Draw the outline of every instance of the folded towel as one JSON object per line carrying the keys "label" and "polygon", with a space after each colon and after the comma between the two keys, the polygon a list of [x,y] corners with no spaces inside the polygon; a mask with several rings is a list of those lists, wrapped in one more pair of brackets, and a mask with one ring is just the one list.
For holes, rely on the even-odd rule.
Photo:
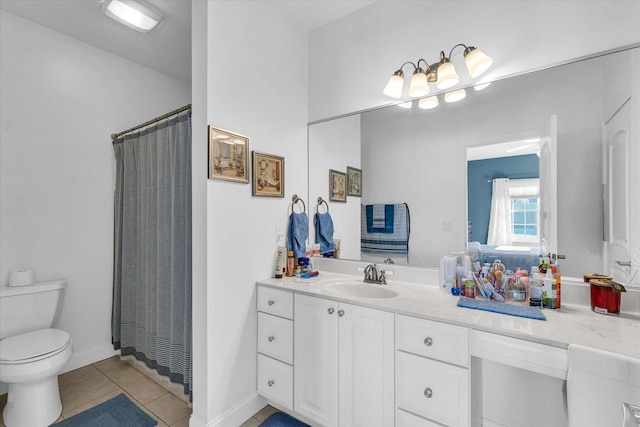
{"label": "folded towel", "polygon": [[[392,234],[394,231],[394,211],[395,209],[393,204],[381,205],[383,204],[377,204],[373,205],[366,205],[367,233],[377,233]],[[380,221],[380,212],[384,210],[384,214],[382,215],[383,221]],[[376,214],[378,218],[376,221]]]}
{"label": "folded towel", "polygon": [[505,303],[488,300],[460,297],[456,306],[467,308],[486,311],[503,314],[539,320],[546,320],[546,317],[539,307],[525,306]]}
{"label": "folded towel", "polygon": [[378,204],[374,204],[372,211],[372,228],[385,228],[385,212],[386,210],[384,205]]}
{"label": "folded towel", "polygon": [[315,237],[315,242],[320,245],[320,253],[323,254],[329,252],[333,252],[335,249],[333,239],[333,235],[334,229],[332,219],[329,213],[317,213],[314,215]]}
{"label": "folded towel", "polygon": [[377,254],[394,255],[408,255],[408,249],[410,229],[410,223],[409,210],[408,205],[404,204],[385,205],[386,212],[385,217],[385,221],[388,226],[383,229],[376,229],[370,227],[373,210],[372,205],[361,205],[361,252]]}
{"label": "folded towel", "polygon": [[290,216],[288,232],[288,250],[294,252],[294,257],[298,258],[306,256],[306,242],[308,238],[309,226],[307,214],[303,212],[304,213],[292,213]]}

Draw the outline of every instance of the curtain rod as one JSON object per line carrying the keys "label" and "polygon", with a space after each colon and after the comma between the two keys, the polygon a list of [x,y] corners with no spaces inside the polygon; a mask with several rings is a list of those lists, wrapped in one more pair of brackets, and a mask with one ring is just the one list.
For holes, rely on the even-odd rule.
{"label": "curtain rod", "polygon": [[167,118],[180,113],[187,110],[191,110],[191,103],[184,106],[161,116],[155,118],[144,123],[121,132],[117,133],[111,135],[112,141],[115,141],[119,137],[126,134],[131,132],[145,127]]}

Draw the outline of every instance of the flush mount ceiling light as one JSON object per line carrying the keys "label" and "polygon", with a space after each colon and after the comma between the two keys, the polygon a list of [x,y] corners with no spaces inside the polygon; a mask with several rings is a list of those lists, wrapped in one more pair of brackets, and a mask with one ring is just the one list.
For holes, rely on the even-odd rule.
{"label": "flush mount ceiling light", "polygon": [[451,60],[453,52],[457,47],[464,47],[463,55],[465,64],[467,68],[469,76],[473,78],[477,77],[484,73],[492,64],[493,60],[479,49],[475,47],[462,44],[457,44],[451,49],[448,58],[442,50],[440,53],[440,58],[438,62],[430,65],[426,60],[421,58],[415,63],[409,61],[404,63],[392,76],[383,91],[384,94],[393,98],[402,98],[404,82],[404,75],[403,68],[407,65],[413,66],[413,72],[408,93],[410,97],[421,97],[427,95],[430,91],[428,83],[435,83],[436,87],[441,90],[450,88],[458,84],[460,79]]}
{"label": "flush mount ceiling light", "polygon": [[146,33],[154,28],[161,22],[164,17],[162,13],[154,7],[147,3],[141,0],[104,0],[101,10],[107,16],[139,32]]}

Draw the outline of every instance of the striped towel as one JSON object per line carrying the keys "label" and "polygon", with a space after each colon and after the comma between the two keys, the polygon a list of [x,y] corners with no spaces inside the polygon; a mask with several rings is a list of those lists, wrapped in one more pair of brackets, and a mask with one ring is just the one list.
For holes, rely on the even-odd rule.
{"label": "striped towel", "polygon": [[385,227],[385,205],[377,204],[372,205],[372,222],[371,227],[380,229]]}
{"label": "striped towel", "polygon": [[393,206],[393,225],[391,233],[384,233],[384,226],[380,229],[376,229],[376,232],[372,232],[371,227],[367,227],[367,208],[373,205],[361,205],[361,251],[366,253],[379,254],[408,254],[408,249],[410,229],[410,219],[409,210],[407,204],[386,205]]}

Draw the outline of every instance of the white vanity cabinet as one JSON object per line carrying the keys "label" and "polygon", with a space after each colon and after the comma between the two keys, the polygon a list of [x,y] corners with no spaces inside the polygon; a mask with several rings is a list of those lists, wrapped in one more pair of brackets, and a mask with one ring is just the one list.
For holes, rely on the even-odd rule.
{"label": "white vanity cabinet", "polygon": [[396,389],[398,410],[397,415],[397,427],[413,427],[444,424],[452,427],[469,425],[469,332],[468,328],[402,315],[396,315],[397,370],[396,375],[397,385]]}
{"label": "white vanity cabinet", "polygon": [[258,393],[273,402],[289,410],[293,410],[293,293],[265,287],[257,287],[258,326],[258,364],[257,385]]}
{"label": "white vanity cabinet", "polygon": [[295,297],[294,394],[294,411],[324,426],[357,427],[394,426],[394,317],[393,313],[296,293]]}

